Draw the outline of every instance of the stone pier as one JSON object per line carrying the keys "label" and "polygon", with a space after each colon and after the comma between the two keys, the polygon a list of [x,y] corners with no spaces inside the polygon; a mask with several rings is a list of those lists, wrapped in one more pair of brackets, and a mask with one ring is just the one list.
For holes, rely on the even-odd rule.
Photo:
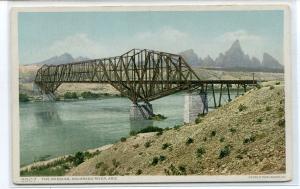
{"label": "stone pier", "polygon": [[148,103],[140,104],[135,103],[131,105],[130,110],[130,120],[139,120],[148,119],[155,114],[153,114],[153,109],[151,104]]}
{"label": "stone pier", "polygon": [[208,105],[207,94],[203,92],[196,91],[194,92],[187,92],[185,96],[184,109],[184,122],[187,123],[194,123],[196,118],[198,117],[198,114],[208,113]]}
{"label": "stone pier", "polygon": [[47,101],[54,102],[56,98],[54,94],[53,93],[49,93],[47,94],[43,93],[42,95],[42,99],[43,101]]}

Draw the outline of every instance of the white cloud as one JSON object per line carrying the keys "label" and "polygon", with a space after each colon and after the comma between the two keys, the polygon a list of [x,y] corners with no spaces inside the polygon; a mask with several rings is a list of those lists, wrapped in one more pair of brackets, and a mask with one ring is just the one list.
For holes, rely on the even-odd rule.
{"label": "white cloud", "polygon": [[64,53],[67,52],[71,54],[75,57],[81,56],[85,56],[91,58],[95,58],[102,54],[105,49],[105,48],[89,38],[86,34],[82,33],[78,33],[80,34],[75,34],[67,37],[61,40],[54,41],[50,46],[48,49],[48,53],[50,56],[59,55]]}

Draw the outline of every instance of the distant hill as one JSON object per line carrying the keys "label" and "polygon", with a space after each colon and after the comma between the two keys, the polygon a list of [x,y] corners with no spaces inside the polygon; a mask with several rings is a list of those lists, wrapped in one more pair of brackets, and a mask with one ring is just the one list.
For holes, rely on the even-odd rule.
{"label": "distant hill", "polygon": [[197,56],[197,54],[191,49],[180,53],[192,67],[201,67],[205,68],[225,70],[242,71],[256,71],[283,72],[284,67],[280,64],[278,60],[277,60],[268,53],[264,53],[262,62],[256,57],[251,57],[242,50],[239,40],[236,40],[226,52],[220,54],[214,61],[209,55],[203,59]]}
{"label": "distant hill", "polygon": [[44,60],[40,62],[34,63],[36,65],[45,65],[43,64],[52,65],[56,65],[69,63],[74,62],[86,60],[90,59],[86,57],[82,57],[80,56],[76,58],[72,58],[74,57],[72,55],[68,53],[65,53],[59,56],[54,56],[45,60]]}

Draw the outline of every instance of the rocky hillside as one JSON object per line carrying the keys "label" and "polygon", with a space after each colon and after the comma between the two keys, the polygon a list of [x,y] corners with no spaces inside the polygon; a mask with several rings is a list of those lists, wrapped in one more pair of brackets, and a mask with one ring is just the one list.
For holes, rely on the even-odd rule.
{"label": "rocky hillside", "polygon": [[222,107],[209,113],[205,117],[201,117],[198,124],[178,127],[158,133],[145,133],[132,136],[117,143],[108,149],[104,150],[100,153],[68,171],[66,175],[182,175],[218,175],[251,174],[272,174],[285,172],[285,130],[284,107],[284,88],[283,83],[277,82],[269,82],[260,87],[251,90]]}

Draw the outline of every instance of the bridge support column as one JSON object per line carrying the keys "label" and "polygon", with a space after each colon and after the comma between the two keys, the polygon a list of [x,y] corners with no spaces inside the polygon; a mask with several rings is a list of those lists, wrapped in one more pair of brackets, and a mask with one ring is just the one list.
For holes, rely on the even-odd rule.
{"label": "bridge support column", "polygon": [[47,93],[49,94],[43,93],[42,96],[42,101],[47,101],[54,102],[56,98],[54,94],[52,93]]}
{"label": "bridge support column", "polygon": [[139,120],[148,119],[155,114],[153,114],[153,109],[151,104],[149,103],[140,104],[136,103],[134,103],[131,105],[130,112],[130,120]]}
{"label": "bridge support column", "polygon": [[208,108],[207,93],[203,92],[189,92],[185,94],[184,113],[184,122],[187,123],[194,123],[199,114],[204,114],[208,112]]}

